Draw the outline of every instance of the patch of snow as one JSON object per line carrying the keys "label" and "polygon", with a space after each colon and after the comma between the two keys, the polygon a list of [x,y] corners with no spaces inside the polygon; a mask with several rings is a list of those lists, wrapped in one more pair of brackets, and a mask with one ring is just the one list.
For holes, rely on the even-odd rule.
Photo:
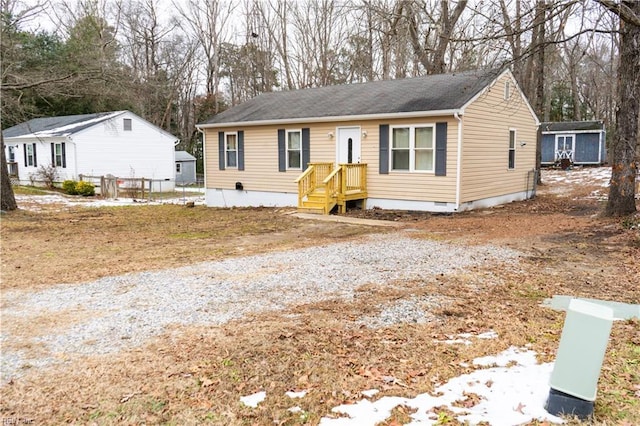
{"label": "patch of snow", "polygon": [[480,334],[476,336],[479,339],[494,339],[498,337],[498,336],[497,332],[491,330]]}
{"label": "patch of snow", "polygon": [[474,337],[478,339],[493,339],[498,337],[498,334],[494,330],[489,330],[489,331],[475,335],[471,333],[462,333],[455,336],[447,336],[449,340],[437,340],[436,342],[441,343],[450,344],[448,345],[460,344],[468,346],[472,344],[471,338]]}
{"label": "patch of snow", "polygon": [[289,391],[285,393],[288,397],[293,399],[296,398],[303,398],[305,395],[306,397],[307,391],[305,390],[297,392]]}
{"label": "patch of snow", "polygon": [[366,390],[359,392],[364,396],[370,398],[374,396],[379,393],[379,390],[377,389],[368,389],[370,390]]}
{"label": "patch of snow", "polygon": [[502,367],[506,366],[510,363],[515,362],[522,363],[526,363],[527,365],[536,364],[535,352],[529,350],[525,350],[513,347],[511,347],[496,356],[491,356],[476,358],[473,362],[474,365],[488,367],[486,366],[496,365]]}
{"label": "patch of snow", "polygon": [[543,182],[558,183],[599,185],[605,188],[609,186],[611,175],[611,167],[587,167],[585,168],[576,168],[565,170],[547,169],[543,169],[542,174],[542,178]]}
{"label": "patch of snow", "polygon": [[291,412],[292,413],[299,413],[303,411],[299,406],[293,406],[295,407],[290,407],[287,411]]}
{"label": "patch of snow", "polygon": [[[513,366],[482,369],[452,379],[445,384],[435,389],[436,397],[426,393],[412,398],[386,396],[374,402],[364,399],[353,404],[334,407],[332,411],[349,417],[333,418],[325,417],[321,419],[320,425],[329,426],[359,426],[374,425],[387,419],[395,407],[404,405],[417,410],[411,417],[410,425],[434,425],[438,423],[438,414],[433,407],[445,406],[455,413],[456,420],[463,423],[475,424],[486,422],[494,426],[509,426],[523,424],[536,420],[563,423],[563,420],[546,412],[544,406],[549,390],[548,382],[554,365],[550,363],[537,364],[534,352],[513,347],[493,357],[485,357],[474,360],[475,365],[498,365],[513,362]],[[476,394],[480,400],[474,405],[465,409],[457,406],[453,402],[467,400],[466,394]]]}
{"label": "patch of snow", "polygon": [[51,194],[49,195],[40,195],[36,196],[28,195],[16,195],[16,201],[21,209],[29,211],[43,211],[41,206],[48,205],[61,205],[67,207],[73,207],[77,206],[91,208],[125,206],[158,205],[168,204],[181,205],[188,201],[193,201],[195,205],[205,205],[205,200],[204,196],[196,197],[180,197],[149,201],[147,200],[137,200],[126,198],[113,199],[93,198],[84,198],[68,197],[61,194]]}
{"label": "patch of snow", "polygon": [[240,401],[245,405],[252,408],[256,408],[257,407],[259,403],[263,402],[266,397],[266,393],[265,391],[261,391],[256,393],[246,396],[240,398]]}
{"label": "patch of snow", "polygon": [[465,339],[449,339],[451,340],[442,341],[438,341],[438,342],[447,344],[452,345],[457,344],[461,344],[467,346],[471,345],[473,343],[469,340]]}
{"label": "patch of snow", "polygon": [[19,136],[19,138],[47,137],[52,136],[68,136],[74,132],[72,131],[76,128],[85,126],[89,124],[102,122],[108,120],[117,116],[123,113],[125,111],[116,111],[111,114],[98,117],[92,119],[86,120],[55,128],[41,131]]}

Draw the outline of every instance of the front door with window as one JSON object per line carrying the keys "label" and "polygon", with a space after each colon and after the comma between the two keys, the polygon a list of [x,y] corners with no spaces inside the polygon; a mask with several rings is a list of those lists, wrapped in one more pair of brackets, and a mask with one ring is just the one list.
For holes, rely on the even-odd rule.
{"label": "front door with window", "polygon": [[337,129],[337,164],[341,164],[360,163],[361,157],[361,144],[360,140],[361,132],[360,127],[346,127]]}

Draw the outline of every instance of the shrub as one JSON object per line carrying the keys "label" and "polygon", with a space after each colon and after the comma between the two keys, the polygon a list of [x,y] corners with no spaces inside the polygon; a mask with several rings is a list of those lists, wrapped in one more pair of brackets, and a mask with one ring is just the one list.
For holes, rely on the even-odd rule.
{"label": "shrub", "polygon": [[76,188],[77,182],[73,180],[66,180],[62,183],[62,187],[64,191],[64,192],[70,195],[76,195],[78,194]]}
{"label": "shrub", "polygon": [[65,180],[62,185],[63,190],[68,194],[73,195],[91,196],[95,195],[95,190],[94,185],[88,182],[83,181]]}
{"label": "shrub", "polygon": [[39,167],[35,175],[35,178],[40,181],[44,182],[47,188],[52,189],[54,188],[54,183],[58,177],[58,172],[55,166],[51,165],[43,166],[45,165]]}
{"label": "shrub", "polygon": [[88,182],[82,181],[76,183],[75,190],[78,195],[87,196],[91,196],[95,195],[95,190],[94,185]]}

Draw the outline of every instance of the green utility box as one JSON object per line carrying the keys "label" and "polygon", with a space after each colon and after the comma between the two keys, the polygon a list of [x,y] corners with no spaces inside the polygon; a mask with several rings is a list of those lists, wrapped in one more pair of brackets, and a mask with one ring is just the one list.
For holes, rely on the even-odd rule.
{"label": "green utility box", "polygon": [[613,310],[609,307],[576,299],[570,301],[550,382],[551,391],[545,408],[553,415],[561,414],[574,415],[585,419],[593,414],[593,403],[596,397],[597,385],[608,342],[613,320]]}

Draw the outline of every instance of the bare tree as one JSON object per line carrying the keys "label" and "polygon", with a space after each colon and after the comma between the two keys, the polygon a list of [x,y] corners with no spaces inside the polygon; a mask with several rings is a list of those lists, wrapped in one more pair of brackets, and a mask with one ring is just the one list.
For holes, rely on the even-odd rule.
{"label": "bare tree", "polygon": [[202,57],[204,62],[205,83],[206,95],[212,99],[215,113],[219,111],[220,100],[219,93],[221,65],[220,60],[220,52],[222,44],[229,41],[228,25],[233,12],[237,5],[218,0],[208,0],[204,1],[188,0],[185,7],[177,2],[173,4],[181,17],[180,24],[184,30],[197,40],[199,45],[199,53]]}

